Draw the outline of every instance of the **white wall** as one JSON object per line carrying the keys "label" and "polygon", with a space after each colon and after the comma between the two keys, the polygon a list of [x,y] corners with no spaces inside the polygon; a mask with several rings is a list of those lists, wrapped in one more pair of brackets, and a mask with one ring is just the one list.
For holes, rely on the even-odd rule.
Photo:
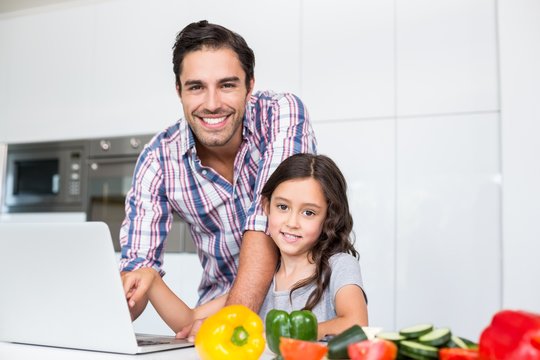
{"label": "white wall", "polygon": [[[158,131],[177,119],[182,112],[175,94],[170,52],[176,33],[189,22],[205,18],[240,32],[256,52],[256,88],[293,91],[302,97],[310,110],[321,151],[336,159],[348,179],[357,240],[369,303],[371,324],[391,330],[427,320],[438,326],[451,326],[457,334],[475,339],[497,309],[508,306],[540,311],[540,290],[531,288],[539,269],[533,255],[538,253],[538,227],[534,225],[535,214],[539,214],[538,165],[533,157],[540,149],[533,137],[538,131],[539,53],[538,6],[534,0],[506,1],[484,0],[394,0],[364,1],[280,0],[269,3],[246,1],[111,0],[107,1],[81,1],[0,16],[0,143],[138,133]],[[185,276],[184,260],[170,258],[168,277]],[[173,285],[181,294],[194,284]],[[141,327],[155,327],[155,318]]]}

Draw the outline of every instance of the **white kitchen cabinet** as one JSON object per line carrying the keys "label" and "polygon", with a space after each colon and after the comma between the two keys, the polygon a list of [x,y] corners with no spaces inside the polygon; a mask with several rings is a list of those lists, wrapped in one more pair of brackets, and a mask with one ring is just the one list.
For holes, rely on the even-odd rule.
{"label": "white kitchen cabinet", "polygon": [[316,123],[314,127],[319,145],[319,153],[329,156],[337,163],[347,180],[350,209],[354,221],[355,245],[360,254],[360,261],[365,288],[368,298],[369,321],[372,326],[383,327],[388,330],[394,329],[395,279],[395,160],[394,119],[378,119],[347,122],[332,122]]}
{"label": "white kitchen cabinet", "polygon": [[1,29],[3,34],[0,40],[2,92],[0,99],[0,142],[15,142],[49,140],[64,138],[66,134],[83,135],[80,129],[93,121],[92,111],[93,81],[93,12],[91,7],[79,6],[61,8],[53,11],[37,12],[22,16],[7,16],[1,19]]}
{"label": "white kitchen cabinet", "polygon": [[489,322],[492,315],[501,307],[502,246],[500,218],[501,210],[501,184],[499,150],[499,113],[472,115],[407,118],[397,119],[397,218],[396,279],[397,283],[396,304],[396,328],[427,322],[439,327],[448,326],[457,334],[477,340],[481,331]]}
{"label": "white kitchen cabinet", "polygon": [[536,0],[504,0],[498,2],[499,9],[501,82],[502,158],[504,183],[503,192],[503,205],[504,275],[503,307],[518,308],[540,313],[540,287],[532,285],[537,283],[540,272],[540,263],[537,258],[540,253],[540,189],[540,164],[537,157],[540,152],[540,144],[538,137],[540,129],[540,24],[538,16],[540,12],[540,2]]}
{"label": "white kitchen cabinet", "polygon": [[334,119],[355,119],[393,116],[395,111],[394,90],[394,0],[364,1],[347,0],[334,2],[322,1],[304,1],[302,12],[302,64],[300,69],[302,76],[302,96],[309,108],[314,121]]}
{"label": "white kitchen cabinet", "polygon": [[496,9],[494,0],[444,0],[440,1],[420,0],[396,0],[396,96],[398,116],[409,115],[457,113],[471,112],[493,111],[498,109],[498,72],[497,65]]}

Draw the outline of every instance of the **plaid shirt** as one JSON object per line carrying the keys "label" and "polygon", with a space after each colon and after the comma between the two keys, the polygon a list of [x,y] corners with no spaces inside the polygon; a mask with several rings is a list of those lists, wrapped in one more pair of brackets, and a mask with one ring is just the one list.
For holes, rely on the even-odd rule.
{"label": "plaid shirt", "polygon": [[199,288],[200,303],[206,302],[229,291],[236,276],[242,235],[245,230],[266,231],[267,219],[263,212],[259,194],[266,180],[284,158],[296,153],[316,152],[316,142],[307,111],[300,99],[291,94],[277,94],[270,92],[256,92],[248,102],[243,122],[243,140],[235,159],[233,184],[229,182],[211,168],[203,166],[197,156],[194,136],[184,118],[154,137],[141,153],[136,166],[132,186],[126,197],[126,215],[120,234],[122,249],[121,270],[128,271],[143,267],[153,267],[163,275],[162,267],[164,243],[171,225],[174,211],[189,225],[203,270],[202,279]]}

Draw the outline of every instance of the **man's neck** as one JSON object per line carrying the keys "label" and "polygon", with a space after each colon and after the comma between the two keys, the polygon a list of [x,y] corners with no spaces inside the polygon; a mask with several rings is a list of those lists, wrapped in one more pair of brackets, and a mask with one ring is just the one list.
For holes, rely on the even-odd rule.
{"label": "man's neck", "polygon": [[235,158],[240,146],[241,141],[236,144],[227,144],[227,146],[213,148],[201,146],[197,142],[197,153],[202,165],[213,169],[232,184],[233,182],[234,166]]}

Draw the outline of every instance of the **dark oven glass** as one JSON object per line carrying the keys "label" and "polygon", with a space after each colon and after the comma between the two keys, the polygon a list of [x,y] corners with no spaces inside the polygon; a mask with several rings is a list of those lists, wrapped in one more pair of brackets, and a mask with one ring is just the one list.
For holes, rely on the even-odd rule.
{"label": "dark oven glass", "polygon": [[59,193],[60,184],[59,163],[58,158],[54,159],[30,160],[20,160],[14,162],[15,170],[15,175],[13,191],[13,195],[55,195]]}
{"label": "dark oven glass", "polygon": [[[92,221],[102,221],[108,224],[113,242],[114,247],[116,251],[120,251],[119,236],[121,225],[125,216],[125,197],[130,188],[133,174],[136,162],[136,158],[121,158],[113,159],[109,158],[89,161],[88,178],[88,195],[87,199],[88,203],[87,220]],[[192,241],[187,225],[175,216],[167,241],[165,252],[195,252],[195,248]]]}

